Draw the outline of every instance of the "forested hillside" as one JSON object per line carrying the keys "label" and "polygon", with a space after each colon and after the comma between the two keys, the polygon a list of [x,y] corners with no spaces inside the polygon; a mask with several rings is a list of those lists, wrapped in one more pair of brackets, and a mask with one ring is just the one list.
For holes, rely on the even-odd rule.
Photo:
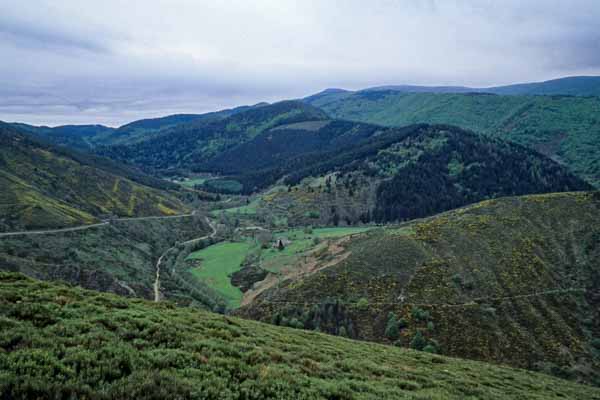
{"label": "forested hillside", "polygon": [[269,105],[252,107],[244,111],[236,113],[228,118],[215,120],[211,119],[180,125],[172,129],[167,129],[151,139],[127,145],[112,146],[99,149],[99,153],[114,159],[131,162],[149,170],[155,170],[192,169],[230,148],[252,139],[264,131],[277,126],[299,122],[324,120],[328,118],[326,114],[315,108],[300,102],[287,101]]}
{"label": "forested hillside", "polygon": [[570,398],[600,400],[599,389],[568,382],[540,374],[385,346],[262,324],[185,308],[176,308],[168,303],[155,304],[53,284],[43,283],[15,274],[0,273],[0,377],[0,394],[7,399],[55,398],[124,399],[265,399],[269,398],[302,399],[456,399],[475,398],[496,399],[521,398],[546,400]]}
{"label": "forested hillside", "polygon": [[0,179],[3,189],[0,195],[0,230],[10,230],[61,227],[89,223],[100,217],[123,216],[173,215],[184,212],[188,209],[183,203],[173,196],[160,189],[147,186],[145,184],[168,188],[174,186],[157,180],[106,159],[77,153],[64,149],[51,146],[33,139],[8,125],[0,124]]}
{"label": "forested hillside", "polygon": [[600,385],[600,268],[600,194],[595,191],[505,198],[485,201],[465,208],[397,226],[390,226],[345,239],[315,254],[308,274],[297,275],[259,294],[251,304],[239,310],[240,314],[264,321],[429,351],[527,368]]}
{"label": "forested hillside", "polygon": [[544,96],[502,96],[479,93],[460,94],[438,93],[406,93],[393,90],[379,90],[375,91],[349,92],[336,91],[306,98],[309,104],[320,107],[332,117],[390,126],[401,126],[418,123],[438,123],[454,125],[480,133],[516,142],[538,151],[564,164],[572,171],[595,185],[600,185],[600,120],[595,116],[600,115],[600,97]]}
{"label": "forested hillside", "polygon": [[283,183],[290,186],[288,190],[280,190],[263,197],[260,206],[267,212],[287,214],[289,222],[302,225],[319,224],[351,224],[373,221],[380,222],[399,221],[422,217],[482,200],[501,196],[591,189],[590,185],[570,173],[563,167],[540,154],[518,145],[482,136],[453,127],[437,125],[418,125],[399,129],[378,130],[376,135],[355,145],[331,151],[317,152],[283,161],[276,167],[236,177],[247,186],[264,187],[284,176]]}

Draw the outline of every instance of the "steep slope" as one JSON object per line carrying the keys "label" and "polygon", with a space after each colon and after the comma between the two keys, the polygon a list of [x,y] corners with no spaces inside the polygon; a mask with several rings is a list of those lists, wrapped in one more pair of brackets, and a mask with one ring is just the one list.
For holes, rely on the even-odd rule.
{"label": "steep slope", "polygon": [[[127,168],[117,165],[110,161],[71,152],[64,149],[59,149],[35,140],[7,125],[0,125],[0,178],[3,189],[1,195],[1,219],[0,230],[12,230],[57,227],[88,223],[99,217],[114,215],[125,216],[170,215],[186,211],[186,207],[177,199],[161,190],[142,185],[115,173],[126,172]],[[156,180],[135,172],[128,172],[129,177],[152,183]]]}
{"label": "steep slope", "polygon": [[242,315],[265,321],[300,326],[357,338],[440,352],[444,354],[505,364],[544,371],[564,377],[600,384],[600,192],[579,192],[506,198],[491,200],[429,218],[362,234],[315,253],[307,273],[262,292],[250,305],[239,310]]}
{"label": "steep slope", "polygon": [[264,197],[259,207],[267,212],[287,217],[290,223],[302,225],[319,224],[351,224],[372,221],[382,222],[404,220],[426,216],[478,201],[501,196],[591,189],[590,185],[572,175],[563,167],[538,153],[514,144],[485,137],[450,126],[432,125],[418,125],[399,129],[378,129],[369,139],[345,148],[311,154],[284,161],[276,167],[235,177],[247,187],[252,183],[259,187],[272,183],[279,177],[284,176],[283,183],[289,185],[288,190],[275,191]]}
{"label": "steep slope", "polygon": [[53,398],[130,399],[327,399],[462,399],[466,398],[507,399],[512,398],[545,399],[571,398],[600,399],[600,391],[592,387],[574,384],[539,374],[373,344],[363,343],[321,334],[301,332],[184,308],[175,309],[171,304],[153,304],[52,284],[41,283],[13,274],[0,274],[0,324],[2,331],[0,342],[0,395],[6,399]]}
{"label": "steep slope", "polygon": [[180,168],[187,169],[192,169],[216,156],[229,148],[233,147],[251,139],[268,129],[281,125],[307,121],[315,121],[328,119],[322,111],[301,102],[286,101],[275,104],[253,107],[224,119],[199,121],[174,127],[163,131],[158,135],[150,139],[128,145],[113,146],[101,149],[100,153],[115,159],[132,162],[141,167],[153,170],[163,170]]}
{"label": "steep slope", "polygon": [[451,124],[480,133],[516,142],[539,151],[569,167],[569,169],[596,186],[600,183],[600,120],[594,117],[600,113],[600,97],[534,96],[501,96],[486,94],[473,94],[404,93],[392,90],[382,90],[326,95],[308,101],[313,105],[321,108],[334,118],[346,119],[389,126],[401,126],[417,123],[436,123]]}

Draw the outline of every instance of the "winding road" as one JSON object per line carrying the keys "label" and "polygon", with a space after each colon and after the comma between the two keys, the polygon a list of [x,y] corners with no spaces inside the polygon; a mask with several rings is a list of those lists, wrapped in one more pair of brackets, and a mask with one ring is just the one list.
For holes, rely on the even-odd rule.
{"label": "winding road", "polygon": [[105,221],[100,223],[73,227],[48,230],[23,231],[12,232],[8,232],[0,233],[0,238],[12,236],[33,235],[50,234],[67,232],[78,231],[109,225],[110,223],[109,221]]}
{"label": "winding road", "polygon": [[[161,255],[157,261],[156,266],[156,276],[154,284],[154,301],[159,302],[161,297],[160,290],[160,266],[165,255],[176,246],[173,246],[168,249]],[[216,235],[217,231],[215,226],[209,218],[205,216],[205,219],[212,231],[210,234],[183,242],[184,246],[186,244],[194,243],[201,240],[212,238]]]}
{"label": "winding road", "polygon": [[191,212],[193,213],[176,215],[166,216],[131,217],[116,218],[112,220],[106,220],[99,223],[64,228],[45,230],[39,230],[21,231],[0,233],[0,238],[12,236],[31,235],[51,234],[78,231],[109,225],[111,222],[124,221],[138,221],[145,220],[168,219],[195,216],[196,211]]}

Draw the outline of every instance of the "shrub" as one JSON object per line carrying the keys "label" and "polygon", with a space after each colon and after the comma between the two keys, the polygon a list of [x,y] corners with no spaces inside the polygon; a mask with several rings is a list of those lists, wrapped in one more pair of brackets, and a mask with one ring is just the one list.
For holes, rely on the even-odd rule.
{"label": "shrub", "polygon": [[430,313],[418,307],[413,307],[411,311],[412,317],[417,321],[426,321],[430,319]]}
{"label": "shrub", "polygon": [[359,299],[356,305],[358,309],[362,310],[363,311],[369,308],[369,300],[363,297]]}
{"label": "shrub", "polygon": [[427,344],[423,349],[424,352],[432,353],[434,354],[438,352],[437,348],[431,344]]}
{"label": "shrub", "polygon": [[417,332],[413,338],[410,343],[410,347],[413,349],[418,350],[423,350],[427,345],[427,341],[423,335],[421,331],[417,331]]}
{"label": "shrub", "polygon": [[399,328],[397,318],[395,314],[394,313],[390,313],[388,317],[388,320],[385,331],[385,335],[388,339],[393,340],[397,340],[399,336]]}

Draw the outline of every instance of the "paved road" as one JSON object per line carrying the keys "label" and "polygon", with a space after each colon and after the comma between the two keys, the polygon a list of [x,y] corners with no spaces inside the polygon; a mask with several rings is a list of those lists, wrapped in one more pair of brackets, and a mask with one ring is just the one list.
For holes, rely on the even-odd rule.
{"label": "paved road", "polygon": [[[156,264],[156,276],[155,281],[153,286],[154,288],[154,301],[156,302],[160,301],[161,296],[160,293],[160,266],[164,257],[171,249],[175,248],[175,245],[165,251],[159,258]],[[183,242],[183,244],[187,244],[192,243],[209,238],[211,238],[215,236],[217,232],[216,228],[207,216],[205,219],[212,231],[210,234]]]}
{"label": "paved road", "polygon": [[112,220],[105,221],[95,224],[83,225],[74,227],[46,230],[21,231],[0,233],[0,238],[4,237],[24,235],[31,235],[50,234],[67,232],[78,231],[99,227],[109,225],[113,221],[138,221],[145,220],[168,219],[194,216],[197,212],[195,211],[189,214],[186,214],[167,216],[132,217],[117,218]]}

